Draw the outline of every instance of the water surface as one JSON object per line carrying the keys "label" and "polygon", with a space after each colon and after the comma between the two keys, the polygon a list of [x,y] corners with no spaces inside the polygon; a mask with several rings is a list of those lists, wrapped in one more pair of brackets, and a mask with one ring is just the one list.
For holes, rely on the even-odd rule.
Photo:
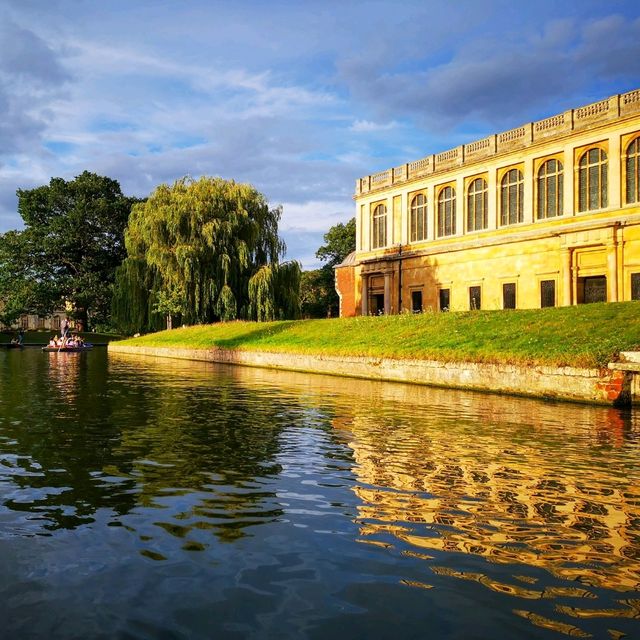
{"label": "water surface", "polygon": [[0,617],[6,638],[484,638],[640,637],[640,416],[633,412],[402,385],[111,354],[99,349],[87,354],[49,354],[29,349],[0,352]]}

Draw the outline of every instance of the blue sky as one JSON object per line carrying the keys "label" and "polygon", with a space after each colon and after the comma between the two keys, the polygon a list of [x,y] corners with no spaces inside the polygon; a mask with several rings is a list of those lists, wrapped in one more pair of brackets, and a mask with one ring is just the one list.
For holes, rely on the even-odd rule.
{"label": "blue sky", "polygon": [[281,230],[288,247],[287,256],[310,268],[317,263],[314,254],[329,227],[354,215],[352,196],[356,178],[577,106],[640,87],[640,2],[634,1],[414,1],[124,0],[0,0],[0,232],[20,227],[15,190],[47,183],[53,175],[70,179],[87,169],[119,180],[125,193],[145,197],[161,182],[170,183],[184,175],[215,175],[253,183],[275,205],[284,205]]}

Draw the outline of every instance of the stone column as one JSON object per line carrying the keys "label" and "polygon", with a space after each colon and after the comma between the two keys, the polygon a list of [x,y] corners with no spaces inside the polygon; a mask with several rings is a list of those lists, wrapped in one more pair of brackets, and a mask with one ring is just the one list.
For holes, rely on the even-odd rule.
{"label": "stone column", "polygon": [[614,235],[614,241],[607,245],[607,287],[608,291],[607,300],[609,302],[618,302],[618,281],[617,246]]}
{"label": "stone column", "polygon": [[456,235],[464,235],[466,228],[465,220],[466,208],[466,199],[464,179],[464,176],[459,176],[456,180],[455,188],[456,192]]}
{"label": "stone column", "polygon": [[523,187],[523,222],[529,224],[534,222],[534,174],[533,160],[530,156],[524,159],[524,165],[523,178],[524,182]]}
{"label": "stone column", "polygon": [[488,230],[494,230],[498,228],[498,209],[497,205],[499,193],[497,186],[497,180],[496,169],[492,168],[488,173],[487,185],[488,185]]}
{"label": "stone column", "polygon": [[564,147],[563,162],[563,215],[567,217],[575,215],[575,209],[577,208],[574,204],[574,189],[578,177],[574,167],[574,153],[573,146],[570,144]]}
{"label": "stone column", "polygon": [[362,316],[369,316],[369,274],[362,274],[361,278],[362,280],[361,303],[361,310]]}
{"label": "stone column", "polygon": [[619,160],[621,156],[620,137],[619,135],[613,135],[609,138],[608,161],[608,207],[613,208],[618,208],[622,205],[623,199],[621,191],[622,184],[621,175],[621,164]]}
{"label": "stone column", "polygon": [[570,306],[572,303],[572,291],[573,287],[572,278],[572,254],[571,249],[565,248],[561,250],[562,260],[562,266],[561,264],[563,283],[562,306]]}
{"label": "stone column", "polygon": [[391,282],[392,272],[388,271],[384,273],[384,315],[391,315]]}

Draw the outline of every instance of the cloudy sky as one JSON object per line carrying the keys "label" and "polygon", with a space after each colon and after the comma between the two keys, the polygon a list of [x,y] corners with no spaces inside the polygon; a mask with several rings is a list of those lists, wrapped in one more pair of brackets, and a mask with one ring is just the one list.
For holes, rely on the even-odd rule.
{"label": "cloudy sky", "polygon": [[215,175],[253,183],[273,203],[285,207],[281,227],[288,246],[288,256],[311,268],[316,262],[314,255],[327,228],[354,215],[352,196],[356,178],[577,106],[640,87],[640,5],[639,1],[477,0],[366,0],[0,0],[0,232],[22,226],[16,210],[16,189],[46,184],[53,175],[71,179],[86,169],[118,179],[125,193],[145,197],[159,184],[185,176]]}

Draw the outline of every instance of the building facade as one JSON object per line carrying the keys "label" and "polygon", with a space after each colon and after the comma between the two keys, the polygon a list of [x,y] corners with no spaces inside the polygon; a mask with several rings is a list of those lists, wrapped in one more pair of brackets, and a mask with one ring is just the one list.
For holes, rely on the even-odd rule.
{"label": "building facade", "polygon": [[336,268],[336,286],[340,299],[340,316],[409,312],[484,309],[533,308],[578,304],[586,302],[640,300],[640,89],[569,111],[359,179],[356,184],[356,251]]}

